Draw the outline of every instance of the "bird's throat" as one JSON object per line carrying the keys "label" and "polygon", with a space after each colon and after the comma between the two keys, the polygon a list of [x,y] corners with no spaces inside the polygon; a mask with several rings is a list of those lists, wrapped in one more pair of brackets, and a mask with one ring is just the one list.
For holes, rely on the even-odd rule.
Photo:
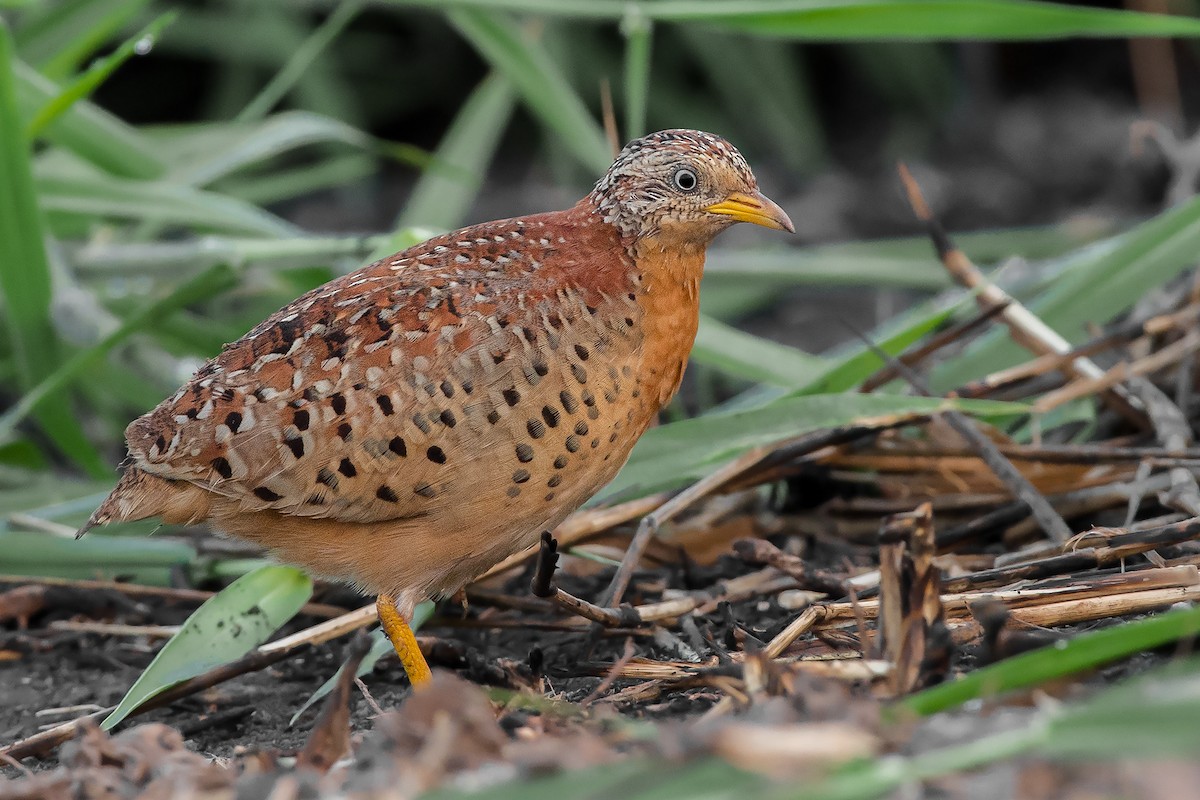
{"label": "bird's throat", "polygon": [[646,238],[635,244],[635,261],[641,273],[641,290],[637,299],[642,312],[643,347],[642,352],[642,379],[661,407],[666,405],[678,390],[697,331],[699,310],[699,287],[705,259],[705,246],[690,243],[666,242],[656,238]]}

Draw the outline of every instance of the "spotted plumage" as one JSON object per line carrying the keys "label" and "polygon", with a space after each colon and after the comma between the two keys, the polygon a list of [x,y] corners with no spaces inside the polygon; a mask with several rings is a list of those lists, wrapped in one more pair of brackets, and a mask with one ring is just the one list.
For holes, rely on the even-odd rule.
{"label": "spotted plumage", "polygon": [[156,516],[172,522],[210,521],[216,529],[263,544],[286,560],[395,598],[402,617],[422,598],[456,590],[495,562],[534,542],[614,476],[636,441],[679,386],[698,322],[698,289],[706,245],[724,228],[739,219],[791,230],[785,214],[760,194],[745,159],[721,138],[694,131],[664,131],[630,143],[590,194],[569,210],[486,223],[445,234],[355,271],[303,295],[226,348],[171,397],[127,428],[130,466],[88,525]]}

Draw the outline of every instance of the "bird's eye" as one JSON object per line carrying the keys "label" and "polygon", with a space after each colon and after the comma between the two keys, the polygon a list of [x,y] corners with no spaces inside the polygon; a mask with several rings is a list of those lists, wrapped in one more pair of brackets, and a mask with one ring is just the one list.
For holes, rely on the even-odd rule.
{"label": "bird's eye", "polygon": [[698,185],[698,179],[695,172],[688,168],[680,168],[673,174],[673,182],[676,188],[683,192],[688,193],[695,191]]}

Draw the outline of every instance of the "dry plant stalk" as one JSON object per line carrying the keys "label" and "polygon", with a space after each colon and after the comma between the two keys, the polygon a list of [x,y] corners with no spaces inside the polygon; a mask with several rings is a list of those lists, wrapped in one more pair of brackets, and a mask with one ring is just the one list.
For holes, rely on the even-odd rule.
{"label": "dry plant stalk", "polygon": [[940,571],[934,562],[935,546],[931,504],[925,502],[912,512],[895,515],[886,521],[880,535],[880,595],[879,648],[885,660],[893,665],[888,688],[896,696],[938,681],[945,675],[949,665],[948,640],[941,597]]}

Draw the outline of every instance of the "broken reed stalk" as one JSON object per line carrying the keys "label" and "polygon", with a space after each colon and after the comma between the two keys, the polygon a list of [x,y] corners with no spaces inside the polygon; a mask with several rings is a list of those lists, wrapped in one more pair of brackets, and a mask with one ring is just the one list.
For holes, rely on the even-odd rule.
{"label": "broken reed stalk", "polygon": [[[930,210],[917,183],[904,163],[899,163],[898,170],[912,208],[918,219],[926,225],[939,260],[954,279],[961,285],[974,291],[977,302],[983,308],[1004,305],[1001,317],[1016,341],[1037,355],[1069,353],[1072,348],[1069,342],[1038,317],[1000,288],[986,279],[980,271],[952,241],[938,220]],[[1088,358],[1080,357],[1068,364],[1071,373],[1084,378],[1097,378],[1104,371]]]}

